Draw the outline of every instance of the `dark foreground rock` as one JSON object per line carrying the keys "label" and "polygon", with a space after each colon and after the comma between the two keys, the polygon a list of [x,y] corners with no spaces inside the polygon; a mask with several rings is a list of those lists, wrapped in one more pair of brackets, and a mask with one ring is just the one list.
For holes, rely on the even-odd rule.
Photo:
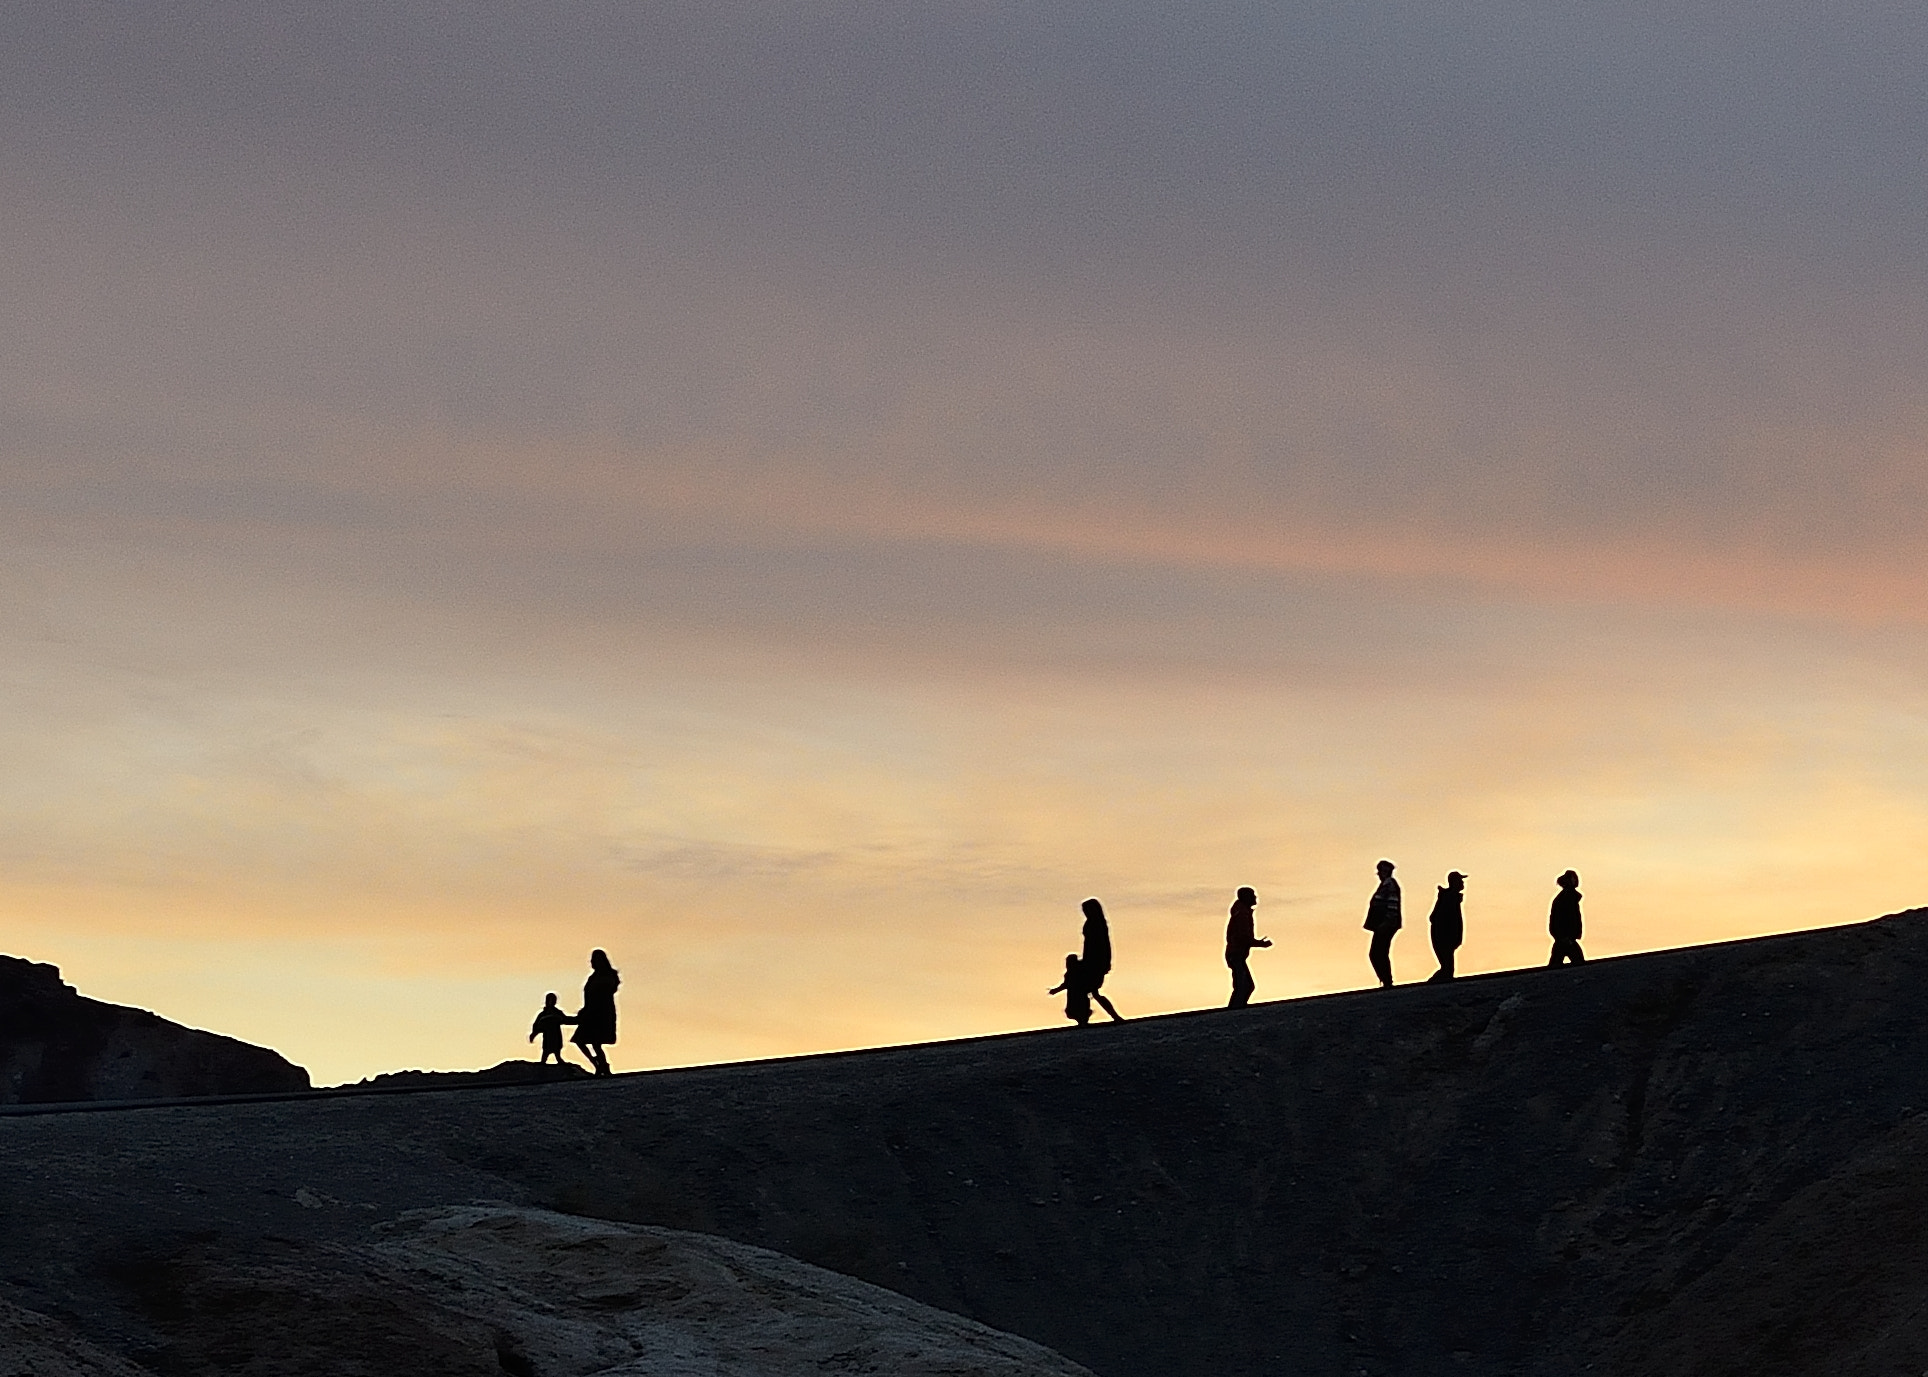
{"label": "dark foreground rock", "polygon": [[147,1011],[87,999],[62,981],[57,967],[0,955],[0,1104],[137,1100],[298,1091],[309,1089],[308,1073],[269,1049],[176,1024]]}
{"label": "dark foreground rock", "polygon": [[[117,1268],[157,1339],[141,1356],[157,1372],[323,1377],[349,1373],[466,1377],[596,1374],[608,1377],[946,1377],[1092,1377],[1087,1370],[1034,1343],[776,1253],[704,1235],[578,1218],[539,1210],[484,1205],[410,1212],[348,1245],[266,1238],[239,1250],[195,1244],[164,1257],[135,1255]],[[29,1336],[43,1352],[99,1357],[71,1339],[63,1351],[51,1320]],[[78,1373],[125,1376],[123,1369],[74,1367]],[[9,1373],[5,1332],[0,1327],[0,1373]]]}
{"label": "dark foreground rock", "polygon": [[0,1373],[8,1377],[148,1377],[146,1370],[86,1342],[64,1325],[48,1317],[0,1301]]}
{"label": "dark foreground rock", "polygon": [[[322,1256],[370,1259],[409,1211],[486,1202],[714,1234],[782,1252],[1045,1344],[1107,1377],[1288,1374],[1693,1374],[1697,1377],[1879,1377],[1928,1370],[1928,912],[1853,927],[1477,979],[944,1045],[518,1088],[306,1098],[270,1103],[0,1117],[0,1299],[61,1321],[79,1341],[162,1373],[270,1373],[279,1309],[240,1302],[221,1310],[214,1277],[268,1278]],[[597,1370],[537,1344],[506,1320],[500,1370],[582,1375]],[[187,1345],[181,1315],[204,1293],[232,1329],[232,1344]],[[339,1325],[338,1372],[440,1370],[355,1352],[355,1324]]]}

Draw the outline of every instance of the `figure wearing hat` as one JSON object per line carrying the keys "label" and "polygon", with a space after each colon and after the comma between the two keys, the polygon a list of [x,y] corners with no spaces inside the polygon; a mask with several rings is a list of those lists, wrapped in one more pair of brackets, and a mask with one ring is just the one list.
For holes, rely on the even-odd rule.
{"label": "figure wearing hat", "polygon": [[1455,954],[1463,941],[1463,904],[1465,875],[1456,870],[1446,875],[1446,885],[1437,888],[1437,897],[1429,918],[1431,943],[1440,967],[1429,979],[1428,984],[1449,982],[1455,979]]}
{"label": "figure wearing hat", "polygon": [[1549,919],[1549,930],[1553,943],[1548,967],[1558,966],[1567,961],[1584,965],[1585,957],[1580,945],[1583,928],[1578,874],[1570,868],[1558,877],[1559,891],[1552,900]]}

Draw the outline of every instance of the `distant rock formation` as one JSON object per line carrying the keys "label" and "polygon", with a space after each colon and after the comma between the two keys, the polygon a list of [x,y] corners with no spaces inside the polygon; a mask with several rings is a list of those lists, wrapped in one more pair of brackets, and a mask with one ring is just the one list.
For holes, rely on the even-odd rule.
{"label": "distant rock formation", "polygon": [[176,1024],[148,1011],[87,999],[61,980],[58,967],[0,955],[0,1104],[143,1100],[308,1090],[309,1074],[270,1049]]}

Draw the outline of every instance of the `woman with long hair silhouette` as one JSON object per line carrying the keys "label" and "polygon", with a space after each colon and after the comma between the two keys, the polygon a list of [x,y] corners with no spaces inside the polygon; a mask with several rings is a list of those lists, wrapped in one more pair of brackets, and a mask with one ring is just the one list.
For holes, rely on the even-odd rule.
{"label": "woman with long hair silhouette", "polygon": [[1112,966],[1112,947],[1107,919],[1100,901],[1094,897],[1083,901],[1084,924],[1082,929],[1083,945],[1079,968],[1081,981],[1087,994],[1100,1005],[1114,1022],[1123,1020],[1111,1002],[1100,990]]}
{"label": "woman with long hair silhouette", "polygon": [[571,1039],[591,1063],[597,1076],[612,1075],[603,1048],[617,1041],[616,992],[621,978],[603,949],[595,949],[590,956],[592,970],[584,986],[582,1007],[576,1019],[576,1029]]}

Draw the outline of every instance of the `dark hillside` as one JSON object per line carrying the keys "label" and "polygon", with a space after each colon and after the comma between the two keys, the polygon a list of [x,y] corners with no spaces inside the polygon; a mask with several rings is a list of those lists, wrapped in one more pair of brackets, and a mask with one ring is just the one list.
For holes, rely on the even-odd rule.
{"label": "dark hillside", "polygon": [[1478,979],[980,1041],[547,1086],[330,1097],[276,1103],[0,1118],[0,1299],[72,1318],[89,1340],[123,1354],[166,1353],[178,1319],[153,1301],[180,1267],[360,1240],[403,1208],[489,1199],[722,1234],[837,1269],[1042,1342],[1110,1377],[1282,1373],[1776,1374],[1921,1372],[1928,1359],[1928,1112],[1928,912],[1851,927]]}
{"label": "dark hillside", "polygon": [[270,1049],[176,1024],[149,1011],[88,999],[63,982],[57,967],[0,955],[0,1104],[138,1100],[307,1090],[308,1073]]}

